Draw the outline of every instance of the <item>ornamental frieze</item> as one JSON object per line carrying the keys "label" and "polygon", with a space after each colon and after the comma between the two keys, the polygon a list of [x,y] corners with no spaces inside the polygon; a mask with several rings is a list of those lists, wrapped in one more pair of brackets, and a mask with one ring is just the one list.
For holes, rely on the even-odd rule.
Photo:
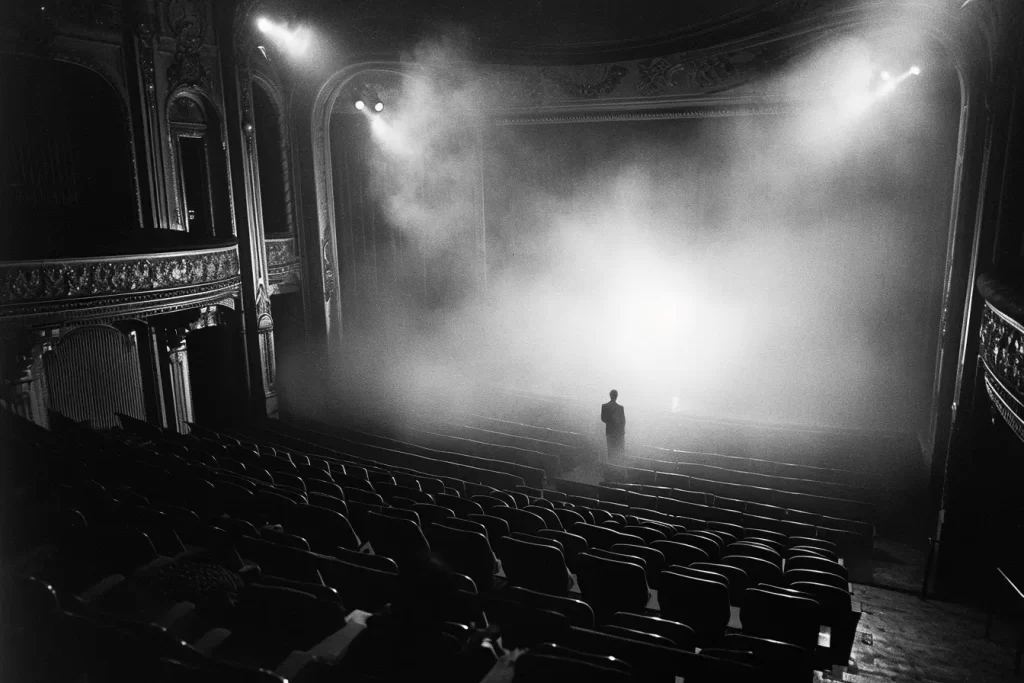
{"label": "ornamental frieze", "polygon": [[980,353],[988,369],[1009,389],[1024,398],[1024,326],[1003,313],[999,312],[992,304],[987,302],[984,310],[980,332]]}
{"label": "ornamental frieze", "polygon": [[123,257],[79,259],[59,261],[21,262],[0,263],[0,306],[7,306],[93,297],[104,297],[209,284],[230,280],[240,273],[236,246],[224,248],[167,254],[153,254]]}
{"label": "ornamental frieze", "polygon": [[296,252],[295,239],[290,237],[289,238],[269,239],[265,241],[268,265],[269,268],[279,268],[291,266],[299,261],[298,256]]}

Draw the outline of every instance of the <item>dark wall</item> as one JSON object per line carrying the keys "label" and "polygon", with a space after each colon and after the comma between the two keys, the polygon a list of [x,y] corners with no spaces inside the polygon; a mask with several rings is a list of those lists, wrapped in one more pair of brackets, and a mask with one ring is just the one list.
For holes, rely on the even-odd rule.
{"label": "dark wall", "polygon": [[6,223],[0,237],[0,251],[4,259],[39,258],[103,253],[101,246],[115,243],[138,226],[129,135],[118,94],[102,78],[90,70],[71,64],[3,54],[0,58],[0,142],[5,152],[0,156],[0,210]]}

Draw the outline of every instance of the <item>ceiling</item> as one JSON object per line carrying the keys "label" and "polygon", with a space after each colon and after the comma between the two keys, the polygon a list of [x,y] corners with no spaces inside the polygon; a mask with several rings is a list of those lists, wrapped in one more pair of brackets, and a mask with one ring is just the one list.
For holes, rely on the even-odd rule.
{"label": "ceiling", "polygon": [[331,32],[365,53],[401,53],[424,39],[455,35],[460,46],[479,58],[491,58],[504,62],[558,61],[577,62],[635,58],[682,49],[700,49],[737,36],[748,36],[787,20],[809,5],[817,4],[807,0],[682,0],[669,2],[606,0],[312,0],[302,3],[301,19],[330,28]]}

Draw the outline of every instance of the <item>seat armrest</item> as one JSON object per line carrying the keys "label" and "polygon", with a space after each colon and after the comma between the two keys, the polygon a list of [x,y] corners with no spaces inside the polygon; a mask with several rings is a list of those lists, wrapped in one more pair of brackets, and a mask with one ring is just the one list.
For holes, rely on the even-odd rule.
{"label": "seat armrest", "polygon": [[345,626],[325,638],[306,653],[316,658],[329,661],[334,661],[342,658],[355,638],[366,628],[364,624],[354,620],[348,622]]}
{"label": "seat armrest", "polygon": [[177,637],[179,637],[186,633],[191,625],[195,623],[197,617],[196,604],[185,601],[174,605],[157,619],[156,623]]}
{"label": "seat armrest", "polygon": [[120,574],[113,574],[88,587],[78,595],[78,599],[85,605],[89,605],[99,600],[110,593],[125,581],[125,576]]}
{"label": "seat armrest", "polygon": [[298,680],[301,676],[301,672],[311,663],[316,659],[307,652],[299,651],[292,651],[290,655],[275,669],[274,673],[285,680],[290,681]]}
{"label": "seat armrest", "polygon": [[195,650],[208,657],[228,639],[231,635],[231,631],[224,628],[214,628],[204,634],[193,646]]}

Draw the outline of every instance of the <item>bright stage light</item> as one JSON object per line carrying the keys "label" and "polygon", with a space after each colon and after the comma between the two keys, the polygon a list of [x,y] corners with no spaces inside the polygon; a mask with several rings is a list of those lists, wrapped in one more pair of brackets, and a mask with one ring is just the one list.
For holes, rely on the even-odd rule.
{"label": "bright stage light", "polygon": [[311,41],[311,32],[306,28],[300,27],[290,31],[285,25],[274,22],[265,17],[260,17],[256,23],[258,30],[269,36],[284,50],[297,57],[302,56],[308,48]]}
{"label": "bright stage light", "polygon": [[915,75],[920,75],[921,71],[920,67],[916,66],[912,66],[910,69],[910,74]]}
{"label": "bright stage light", "polygon": [[880,75],[881,80],[886,81],[890,80],[890,73],[886,71],[882,71]]}
{"label": "bright stage light", "polygon": [[383,110],[384,106],[382,102],[378,101],[374,106],[374,110],[377,112],[381,112]]}
{"label": "bright stage light", "polygon": [[355,103],[355,108],[358,110],[362,111],[365,107],[365,103],[361,100],[357,100]]}

